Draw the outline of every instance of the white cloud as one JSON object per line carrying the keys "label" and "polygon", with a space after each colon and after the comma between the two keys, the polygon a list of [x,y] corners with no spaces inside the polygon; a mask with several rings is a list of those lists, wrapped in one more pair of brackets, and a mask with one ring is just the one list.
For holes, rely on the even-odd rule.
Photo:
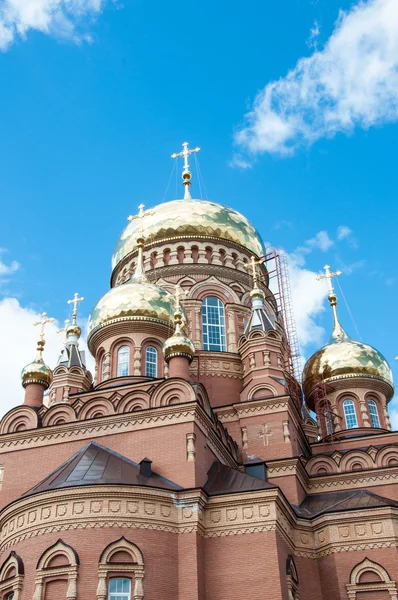
{"label": "white cloud", "polygon": [[368,2],[359,2],[348,12],[340,12],[334,31],[321,51],[314,50],[311,56],[299,59],[295,67],[285,77],[267,84],[255,99],[252,109],[246,116],[245,122],[235,137],[236,144],[253,155],[264,152],[286,155],[291,153],[302,144],[310,145],[320,138],[334,136],[337,132],[350,133],[356,126],[364,128],[398,120],[398,0],[368,0]]}
{"label": "white cloud", "polygon": [[10,275],[18,270],[20,265],[17,261],[13,261],[8,265],[5,263],[0,259],[0,278],[6,275]]}
{"label": "white cloud", "polygon": [[[0,417],[13,407],[23,403],[24,399],[24,390],[21,385],[20,373],[23,367],[34,359],[39,327],[33,327],[33,323],[41,318],[40,314],[34,310],[21,306],[17,299],[9,297],[0,301],[0,322],[2,326],[2,343],[0,347],[0,379],[2,387],[2,395],[0,401]],[[56,331],[59,326],[56,322],[46,325],[46,343],[43,358],[50,367],[54,368],[57,362],[62,344],[63,334],[57,334]],[[87,349],[85,342],[81,339],[80,348],[85,350],[89,368],[92,368],[93,360]]]}
{"label": "white cloud", "polygon": [[89,19],[100,13],[107,0],[0,0],[0,50],[6,51],[17,38],[25,38],[27,33],[32,30],[62,38],[71,39],[77,43],[91,40],[89,34],[80,31],[82,26],[83,30]]}
{"label": "white cloud", "polygon": [[327,232],[328,231],[319,231],[313,239],[307,240],[306,244],[312,248],[316,248],[324,252],[328,251],[334,244],[333,240],[331,240]]}
{"label": "white cloud", "polygon": [[311,48],[317,48],[318,42],[318,38],[320,34],[320,28],[319,24],[315,19],[313,27],[310,30],[310,35],[308,40],[307,41],[307,46]]}
{"label": "white cloud", "polygon": [[351,228],[345,225],[340,225],[337,230],[337,238],[338,240],[342,240],[346,238],[351,236],[352,232]]}

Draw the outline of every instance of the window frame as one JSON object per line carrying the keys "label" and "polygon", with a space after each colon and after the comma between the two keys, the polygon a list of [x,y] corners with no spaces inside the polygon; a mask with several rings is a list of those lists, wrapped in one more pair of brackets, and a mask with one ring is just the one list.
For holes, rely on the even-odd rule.
{"label": "window frame", "polygon": [[[122,344],[117,350],[117,354],[116,375],[118,377],[122,377],[129,376],[130,372],[130,346],[126,344]],[[127,358],[121,362],[120,360],[120,356],[122,351],[124,352]],[[120,372],[122,366],[127,366],[127,372],[125,373]]]}
{"label": "window frame", "polygon": [[[158,351],[156,347],[152,345],[148,345],[145,349],[145,376],[154,378],[158,377]],[[154,361],[150,361],[148,356],[150,353],[154,353]],[[149,373],[150,369],[147,367],[154,367],[154,374]]]}
{"label": "window frame", "polygon": [[[355,405],[355,401],[351,398],[347,398],[345,399],[344,399],[342,404],[345,421],[346,425],[346,429],[351,429],[358,428],[358,420],[357,413]],[[355,424],[349,424],[349,422],[351,418],[355,419]],[[352,412],[347,411],[346,409],[348,406],[352,408]]]}
{"label": "window frame", "polygon": [[[202,302],[202,334],[203,348],[205,351],[216,352],[227,352],[227,343],[225,317],[225,308],[223,303],[217,296],[206,296]],[[208,301],[216,301],[213,305]],[[217,319],[217,322],[212,322],[210,321]]]}
{"label": "window frame", "polygon": [[[115,600],[120,597],[124,600],[132,600],[131,594],[132,586],[131,578],[118,576],[114,576],[116,577],[110,577],[108,581],[108,591],[107,600]],[[124,581],[128,581],[129,583],[129,589],[127,593],[125,592],[111,592],[110,587],[112,581],[117,581],[115,580]]]}
{"label": "window frame", "polygon": [[[371,422],[372,427],[375,428],[381,428],[381,424],[380,419],[377,403],[373,398],[369,398],[367,401],[368,406],[368,410]],[[374,414],[372,414],[372,410],[371,407],[375,408],[374,409]],[[376,419],[376,421],[373,420]],[[376,422],[377,424],[374,423]]]}

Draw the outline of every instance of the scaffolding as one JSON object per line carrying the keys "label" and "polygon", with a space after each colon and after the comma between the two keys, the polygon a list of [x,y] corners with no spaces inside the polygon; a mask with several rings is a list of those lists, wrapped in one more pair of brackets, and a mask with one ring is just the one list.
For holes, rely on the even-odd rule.
{"label": "scaffolding", "polygon": [[327,396],[335,389],[330,385],[322,381],[315,384],[312,390],[312,395],[314,402],[314,406],[318,421],[322,440],[323,439],[328,438],[328,439],[334,447],[334,436],[335,432],[334,419],[335,415]]}

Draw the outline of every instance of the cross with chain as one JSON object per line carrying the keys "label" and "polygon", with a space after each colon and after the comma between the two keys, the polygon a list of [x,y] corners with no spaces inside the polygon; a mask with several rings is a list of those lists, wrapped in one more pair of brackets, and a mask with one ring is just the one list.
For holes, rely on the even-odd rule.
{"label": "cross with chain", "polygon": [[84,299],[84,297],[79,297],[78,293],[75,293],[73,299],[66,302],[69,304],[73,304],[74,308],[73,309],[72,320],[72,324],[75,325],[76,324],[77,310],[78,303],[83,301]]}
{"label": "cross with chain", "polygon": [[188,157],[190,154],[199,152],[201,148],[197,147],[193,149],[188,149],[188,142],[184,142],[182,145],[184,150],[178,153],[173,153],[170,157],[174,159],[180,157],[184,157],[184,167],[182,176],[183,182],[185,189],[184,199],[191,199],[189,188],[191,184],[190,180],[191,178],[191,174],[189,170]]}
{"label": "cross with chain", "polygon": [[257,289],[258,283],[258,278],[257,265],[263,264],[264,260],[262,259],[256,260],[254,256],[252,254],[251,258],[250,263],[244,265],[247,270],[252,270],[253,283],[253,287]]}
{"label": "cross with chain", "polygon": [[137,215],[131,215],[128,217],[128,221],[132,221],[136,219],[139,219],[139,227],[140,237],[143,237],[143,220],[146,216],[150,216],[154,214],[154,210],[150,210],[144,211],[145,205],[141,203],[138,207],[139,211]]}
{"label": "cross with chain", "polygon": [[337,271],[332,273],[330,272],[330,268],[329,264],[324,266],[325,274],[320,275],[316,276],[316,280],[326,279],[327,280],[329,295],[334,293],[334,289],[332,285],[332,278],[335,277],[339,276],[343,273],[341,271]]}

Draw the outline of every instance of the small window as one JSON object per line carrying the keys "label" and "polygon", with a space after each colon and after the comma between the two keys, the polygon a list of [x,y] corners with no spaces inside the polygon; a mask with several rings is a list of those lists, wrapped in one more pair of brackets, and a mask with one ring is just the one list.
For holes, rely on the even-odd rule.
{"label": "small window", "polygon": [[105,355],[104,355],[101,360],[101,382],[105,381],[106,373],[106,359]]}
{"label": "small window", "polygon": [[326,431],[326,435],[329,435],[333,433],[333,425],[331,416],[329,410],[325,410],[324,413],[325,425]]}
{"label": "small window", "polygon": [[157,377],[157,350],[152,346],[146,347],[145,366],[145,375],[148,377]]}
{"label": "small window", "polygon": [[119,348],[117,356],[117,377],[128,376],[129,372],[130,350],[128,346],[123,346]]}
{"label": "small window", "polygon": [[371,419],[372,427],[376,428],[380,428],[380,421],[376,402],[374,400],[370,399],[369,401],[368,399],[368,404],[370,417]]}
{"label": "small window", "polygon": [[221,301],[215,297],[208,297],[203,300],[202,309],[203,341],[204,350],[209,351],[213,351],[226,352],[226,347],[225,316],[224,307]]}
{"label": "small window", "polygon": [[109,582],[109,589],[108,600],[131,600],[131,580],[122,578],[112,578]]}
{"label": "small window", "polygon": [[343,407],[346,424],[347,429],[355,428],[359,426],[358,425],[355,407],[354,400],[348,399],[343,401]]}

